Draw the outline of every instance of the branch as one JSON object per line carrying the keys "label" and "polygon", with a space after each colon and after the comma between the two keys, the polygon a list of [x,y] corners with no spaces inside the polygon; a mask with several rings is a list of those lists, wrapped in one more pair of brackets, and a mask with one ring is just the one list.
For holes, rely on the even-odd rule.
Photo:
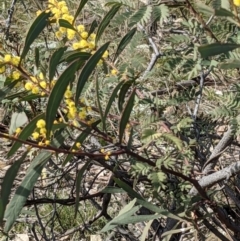
{"label": "branch", "polygon": [[228,131],[225,132],[222,138],[214,149],[208,160],[206,162],[203,167],[203,174],[207,174],[213,169],[217,162],[220,156],[228,146],[231,142],[233,138],[233,131],[232,127],[229,126]]}
{"label": "branch", "polygon": [[[208,188],[219,182],[229,178],[234,175],[235,175],[240,172],[240,161],[237,161],[239,162],[233,163],[227,167],[217,172],[211,174],[207,176],[202,177],[198,182],[199,184],[203,189]],[[196,188],[192,188],[189,194],[193,196],[197,195],[198,192],[197,192]]]}

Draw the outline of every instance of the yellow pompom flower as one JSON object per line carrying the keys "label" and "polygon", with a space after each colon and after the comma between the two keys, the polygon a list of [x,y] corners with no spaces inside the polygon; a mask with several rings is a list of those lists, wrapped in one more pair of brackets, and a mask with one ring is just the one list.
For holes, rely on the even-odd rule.
{"label": "yellow pompom flower", "polygon": [[42,141],[37,144],[40,146],[44,146],[44,143]]}
{"label": "yellow pompom flower", "polygon": [[75,42],[75,44],[74,42],[72,46],[74,50],[81,48],[80,47],[80,43],[79,42]]}
{"label": "yellow pompom flower", "polygon": [[45,128],[46,124],[45,120],[41,119],[39,121],[38,119],[36,126],[39,128]]}
{"label": "yellow pompom flower", "polygon": [[112,69],[111,72],[111,74],[115,76],[116,74],[117,76],[118,71],[116,69]]}
{"label": "yellow pompom flower", "polygon": [[0,74],[4,73],[6,70],[5,66],[1,66],[3,67],[0,67]]}
{"label": "yellow pompom flower", "polygon": [[63,6],[61,9],[61,12],[64,14],[69,14],[69,11],[67,6]]}
{"label": "yellow pompom flower", "polygon": [[63,27],[60,27],[59,30],[61,33],[66,33],[67,31],[67,29]]}
{"label": "yellow pompom flower", "polygon": [[109,54],[108,51],[105,51],[102,56],[102,58],[107,58]]}
{"label": "yellow pompom flower", "polygon": [[33,132],[32,134],[32,138],[35,140],[39,138],[39,133],[37,132]]}
{"label": "yellow pompom flower", "polygon": [[84,25],[78,25],[77,28],[78,31],[81,32],[85,31],[85,29]]}
{"label": "yellow pompom flower", "polygon": [[43,12],[40,10],[38,10],[36,13],[37,17],[38,16]]}
{"label": "yellow pompom flower", "polygon": [[58,7],[61,8],[66,6],[67,5],[65,1],[61,1],[59,2],[58,3]]}
{"label": "yellow pompom flower", "polygon": [[44,80],[44,76],[42,72],[39,74],[39,76],[40,80]]}
{"label": "yellow pompom flower", "polygon": [[32,93],[34,94],[38,94],[39,92],[39,88],[36,86],[35,85],[32,89]]}
{"label": "yellow pompom flower", "polygon": [[40,132],[39,130],[40,134],[46,134],[47,131],[46,128],[40,128]]}
{"label": "yellow pompom flower", "polygon": [[74,17],[68,14],[63,14],[62,16],[62,20],[63,19],[69,22],[70,23],[72,23],[74,18]]}
{"label": "yellow pompom flower", "polygon": [[87,114],[86,115],[86,111],[80,111],[78,115],[81,120],[85,119]]}
{"label": "yellow pompom flower", "polygon": [[95,40],[96,39],[96,35],[97,34],[94,33],[90,34],[89,38],[92,40]]}
{"label": "yellow pompom flower", "polygon": [[67,103],[70,108],[73,107],[75,107],[75,103],[72,101],[70,101]]}
{"label": "yellow pompom flower", "polygon": [[72,96],[72,92],[70,90],[66,90],[64,96],[66,98],[71,98]]}
{"label": "yellow pompom flower", "polygon": [[76,107],[71,107],[70,106],[69,111],[70,116],[75,117],[77,111]]}
{"label": "yellow pompom flower", "polygon": [[79,142],[77,142],[76,145],[77,148],[80,148],[81,147],[81,143]]}
{"label": "yellow pompom flower", "polygon": [[21,132],[21,128],[18,127],[15,131],[16,134],[19,134]]}
{"label": "yellow pompom flower", "polygon": [[46,89],[47,85],[46,81],[42,81],[38,84],[44,89]]}
{"label": "yellow pompom flower", "polygon": [[100,59],[97,64],[99,66],[101,66],[103,63],[104,62]]}
{"label": "yellow pompom flower", "polygon": [[96,46],[94,41],[90,41],[89,43],[88,41],[88,47],[90,50],[94,50]]}
{"label": "yellow pompom flower", "polygon": [[59,40],[62,38],[63,34],[61,31],[57,31],[56,30],[55,35]]}
{"label": "yellow pompom flower", "polygon": [[71,40],[75,37],[75,31],[71,29],[67,29],[67,37],[70,41]]}
{"label": "yellow pompom flower", "polygon": [[18,66],[20,62],[20,57],[18,56],[13,56],[11,59],[11,63],[16,66]]}
{"label": "yellow pompom flower", "polygon": [[239,7],[240,5],[240,0],[234,0],[233,2],[235,3],[233,4]]}
{"label": "yellow pompom flower", "polygon": [[88,38],[88,32],[84,31],[80,33],[81,38],[86,39]]}
{"label": "yellow pompom flower", "polygon": [[50,143],[50,140],[46,140],[45,143],[47,145],[51,144]]}
{"label": "yellow pompom flower", "polygon": [[88,47],[88,42],[86,40],[82,39],[83,40],[80,40],[79,44],[80,48],[84,48]]}
{"label": "yellow pompom flower", "polygon": [[4,61],[6,62],[10,62],[12,58],[13,57],[9,54],[6,54],[4,57]]}
{"label": "yellow pompom flower", "polygon": [[25,85],[25,89],[29,91],[30,90],[33,88],[33,84],[31,82],[27,82]]}
{"label": "yellow pompom flower", "polygon": [[16,71],[13,71],[12,76],[13,79],[15,80],[19,79],[21,75],[20,72]]}
{"label": "yellow pompom flower", "polygon": [[52,88],[53,88],[57,81],[58,80],[52,80],[50,85],[51,87]]}

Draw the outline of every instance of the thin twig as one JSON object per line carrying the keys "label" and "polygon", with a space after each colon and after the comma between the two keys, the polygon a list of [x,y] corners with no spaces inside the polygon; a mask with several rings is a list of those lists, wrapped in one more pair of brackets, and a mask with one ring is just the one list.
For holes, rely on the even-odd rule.
{"label": "thin twig", "polygon": [[10,26],[11,26],[12,17],[14,12],[14,8],[17,1],[18,0],[13,0],[10,8],[8,11],[8,17],[6,21],[6,26],[5,37],[7,41],[9,37]]}

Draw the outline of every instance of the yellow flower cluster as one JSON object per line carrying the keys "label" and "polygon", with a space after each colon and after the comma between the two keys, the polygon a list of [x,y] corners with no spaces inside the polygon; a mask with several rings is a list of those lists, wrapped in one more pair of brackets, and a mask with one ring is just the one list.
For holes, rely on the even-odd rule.
{"label": "yellow flower cluster", "polygon": [[[64,97],[64,101],[66,104],[66,108],[64,112],[66,113],[69,120],[72,120],[73,125],[77,127],[79,126],[79,125],[77,120],[86,122],[87,124],[91,125],[95,120],[92,118],[88,119],[88,113],[92,111],[91,107],[81,107],[80,110],[78,110],[72,98],[73,96],[72,90],[71,92],[69,85],[67,89],[65,92]],[[84,101],[82,98],[81,102],[84,103]]]}
{"label": "yellow flower cluster", "polygon": [[4,73],[6,70],[5,66],[4,65],[0,67],[0,74]]}
{"label": "yellow flower cluster", "polygon": [[10,54],[6,54],[4,57],[3,62],[6,63],[11,64],[15,66],[18,66],[20,62],[20,57],[18,56],[14,56]]}
{"label": "yellow flower cluster", "polygon": [[39,94],[43,96],[47,93],[45,92],[51,89],[55,84],[57,82],[53,80],[49,86],[42,73],[40,73],[38,77],[31,76],[28,82],[26,82],[25,87],[26,90],[30,91],[34,94]]}
{"label": "yellow flower cluster", "polygon": [[[60,40],[64,38],[66,36],[68,40],[73,40],[77,35],[77,40],[72,44],[72,48],[76,50],[77,49],[79,49],[83,51],[90,51],[95,50],[96,46],[95,42],[96,34],[92,33],[89,36],[89,33],[85,30],[85,26],[81,24],[77,25],[73,24],[74,17],[71,15],[67,6],[66,1],[48,0],[48,10],[46,11],[51,11],[53,15],[53,17],[49,19],[51,20],[52,24],[57,24],[57,31],[55,32],[55,36]],[[67,21],[71,24],[72,24],[75,30],[59,26],[59,19],[63,19]],[[38,15],[43,11],[37,11],[37,15]]]}
{"label": "yellow flower cluster", "polygon": [[106,157],[104,157],[106,161],[109,160],[111,153],[112,152],[108,151],[107,152],[103,149],[101,149],[100,152],[106,155],[104,156]]}
{"label": "yellow flower cluster", "polygon": [[21,74],[19,71],[13,71],[11,77],[13,80],[18,80],[20,78]]}
{"label": "yellow flower cluster", "polygon": [[22,130],[19,126],[15,131],[16,136],[18,136],[21,132]]}
{"label": "yellow flower cluster", "polygon": [[239,7],[240,5],[240,0],[234,0],[233,3],[234,1],[234,5]]}
{"label": "yellow flower cluster", "polygon": [[32,134],[32,138],[35,140],[39,140],[37,139],[41,138],[41,141],[37,144],[40,146],[45,146],[50,144],[50,141],[48,140],[46,140],[46,135],[47,131],[46,128],[46,124],[45,120],[41,119],[39,120],[38,120],[36,124],[36,128],[34,132]]}
{"label": "yellow flower cluster", "polygon": [[115,69],[112,69],[111,71],[111,75],[116,76],[118,73],[119,72]]}
{"label": "yellow flower cluster", "polygon": [[70,91],[70,86],[69,85],[66,91],[65,90],[64,98],[65,96],[65,101],[67,109],[66,111],[68,119],[72,120],[75,119],[77,113],[77,109],[75,105],[75,103],[72,99],[72,95],[73,96],[71,89]]}
{"label": "yellow flower cluster", "polygon": [[76,148],[79,149],[81,148],[81,144],[82,143],[78,142],[76,144],[75,142],[75,146],[76,147],[71,149],[72,152],[76,152],[78,150],[74,149]]}
{"label": "yellow flower cluster", "polygon": [[3,58],[0,61],[0,74],[4,73],[6,70],[6,69],[5,65],[8,64],[16,66],[18,66],[20,62],[20,57],[18,56],[14,56],[10,54],[5,54]]}

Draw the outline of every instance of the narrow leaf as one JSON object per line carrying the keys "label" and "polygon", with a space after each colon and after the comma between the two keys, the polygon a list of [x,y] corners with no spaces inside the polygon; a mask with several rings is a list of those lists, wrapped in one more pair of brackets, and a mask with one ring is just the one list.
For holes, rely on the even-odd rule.
{"label": "narrow leaf", "polygon": [[85,52],[81,52],[78,50],[74,50],[72,51],[68,51],[64,53],[59,62],[60,63],[61,63],[65,61],[67,62],[71,62],[77,59],[84,61],[88,60],[92,55],[89,53]]}
{"label": "narrow leaf", "polygon": [[38,69],[39,67],[39,50],[36,46],[35,51],[35,65]]}
{"label": "narrow leaf", "polygon": [[25,202],[37,180],[40,175],[43,168],[49,159],[51,155],[51,153],[50,152],[42,151],[32,162],[28,170],[24,179],[21,184],[17,189],[15,194],[9,203],[6,210],[5,215],[6,222],[4,228],[4,232],[8,233],[20,213],[23,206],[24,206]]}
{"label": "narrow leaf", "polygon": [[129,213],[133,208],[134,207],[137,200],[135,197],[133,200],[129,202],[126,206],[123,207],[117,216],[118,217],[126,213]]}
{"label": "narrow leaf", "polygon": [[61,75],[56,83],[53,88],[49,97],[49,98],[46,110],[46,122],[47,136],[48,138],[53,124],[53,122],[56,116],[57,110],[58,109],[67,87],[71,81],[73,81],[78,64],[77,60],[76,62],[73,63],[67,68],[65,70]]}
{"label": "narrow leaf", "polygon": [[51,57],[49,65],[49,80],[52,81],[56,71],[57,67],[58,63],[59,65],[60,60],[64,53],[67,48],[68,47],[62,47],[60,48],[56,51],[55,51]]}
{"label": "narrow leaf", "polygon": [[106,124],[107,123],[103,122],[104,121],[103,117],[103,113],[102,106],[100,100],[100,94],[99,85],[99,81],[97,77],[96,80],[96,91],[97,103],[98,107],[102,122],[103,126],[103,129],[105,132],[106,128]]}
{"label": "narrow leaf", "polygon": [[211,43],[213,44],[203,45],[197,48],[200,53],[202,58],[206,58],[212,56],[224,53],[226,53],[235,49],[239,47],[240,47],[240,44],[224,43]]}
{"label": "narrow leaf", "polygon": [[124,82],[124,83],[119,93],[118,104],[119,111],[122,112],[124,101],[125,103],[125,97],[129,89],[133,83],[133,81],[131,80],[129,81]]}
{"label": "narrow leaf", "polygon": [[74,24],[76,19],[83,8],[85,4],[86,4],[88,0],[81,0],[81,1],[76,12],[74,17],[73,24]]}
{"label": "narrow leaf", "polygon": [[31,26],[26,37],[24,47],[21,56],[21,60],[24,59],[27,54],[29,50],[31,45],[34,41],[39,35],[47,25],[48,23],[48,18],[50,17],[51,13],[52,12],[45,13],[47,12],[42,12],[35,20]]}
{"label": "narrow leaf", "polygon": [[[172,234],[181,233],[183,232],[183,229],[181,228],[179,229],[173,229],[169,231],[164,232],[161,236],[162,238],[168,235],[171,235],[172,237]],[[189,231],[187,230],[193,229],[193,226],[189,226],[191,227],[186,227],[185,226],[184,231]]]}
{"label": "narrow leaf", "polygon": [[[27,126],[25,126],[21,132],[18,137],[18,139],[23,140],[27,140],[33,132],[36,127],[36,124],[38,120],[44,118],[44,115],[46,114],[40,114],[29,122]],[[15,141],[12,146],[7,155],[8,158],[14,154],[22,145],[22,144],[23,143]]]}
{"label": "narrow leaf", "polygon": [[128,123],[131,112],[134,105],[135,93],[135,88],[134,88],[130,96],[122,113],[119,126],[119,141],[121,144],[123,136],[127,123]]}
{"label": "narrow leaf", "polygon": [[96,36],[96,43],[97,43],[104,31],[109,24],[111,20],[115,15],[118,11],[122,4],[115,4],[106,15],[103,19],[98,28]]}
{"label": "narrow leaf", "polygon": [[115,225],[120,225],[131,224],[129,223],[133,224],[136,223],[143,222],[156,219],[160,217],[162,217],[161,213],[156,215],[141,215],[126,217],[119,217],[113,220],[112,224]]}
{"label": "narrow leaf", "polygon": [[[20,185],[17,189],[14,195],[7,206],[7,207],[4,218],[6,219],[6,222],[4,228],[4,232],[8,233],[19,215],[26,201],[39,177],[41,174],[42,170],[50,158],[52,154],[51,152],[47,151],[41,151],[38,156],[33,159],[26,173],[26,175]],[[67,134],[61,131],[57,133],[56,133],[55,137],[52,141],[51,145],[57,147],[58,147],[63,143],[67,136]]]}
{"label": "narrow leaf", "polygon": [[129,196],[133,199],[136,198],[142,200],[144,200],[140,194],[139,194],[135,191],[128,185],[124,182],[119,179],[115,178],[113,178],[115,183],[125,191],[126,191]]}
{"label": "narrow leaf", "polygon": [[222,63],[221,63],[217,66],[221,69],[235,69],[239,68],[240,64],[240,60],[234,59],[235,60],[230,60],[226,62]]}
{"label": "narrow leaf", "polygon": [[137,198],[137,203],[143,206],[151,211],[155,213],[158,213],[164,216],[181,221],[185,221],[183,219],[173,214],[167,210],[163,209],[160,208],[143,199],[143,197],[132,189],[131,187],[124,182],[119,179],[115,178],[114,179],[115,183],[120,187],[132,198]]}
{"label": "narrow leaf", "polygon": [[150,220],[146,225],[144,228],[143,232],[140,238],[140,241],[145,241],[147,238],[150,227],[151,229],[151,225],[153,221],[154,220]]}
{"label": "narrow leaf", "polygon": [[124,214],[119,215],[112,220],[104,226],[104,228],[99,232],[103,233],[101,232],[106,232],[111,230],[118,226],[117,222],[120,220],[125,220],[127,219],[137,212],[140,208],[140,206],[135,206],[137,207],[133,207],[127,212],[122,213]]}
{"label": "narrow leaf", "polygon": [[103,120],[101,121],[106,122],[106,118],[108,114],[113,102],[117,96],[117,94],[119,90],[124,83],[126,81],[122,81],[119,83],[118,84],[113,91],[109,99],[104,115],[103,118]]}
{"label": "narrow leaf", "polygon": [[94,31],[98,25],[96,20],[92,20],[94,21],[92,22],[88,33],[89,35],[94,32]]}
{"label": "narrow leaf", "polygon": [[6,97],[6,95],[10,92],[13,87],[14,89],[14,86],[21,80],[16,80],[12,82],[11,81],[8,85],[4,86],[1,90],[0,88],[0,100],[1,100]]}
{"label": "narrow leaf", "polygon": [[137,199],[137,203],[143,206],[149,210],[155,213],[161,214],[162,215],[166,217],[167,217],[181,221],[183,221],[185,220],[173,214],[167,210],[160,208],[147,201],[143,199]]}
{"label": "narrow leaf", "polygon": [[234,14],[232,12],[227,10],[228,9],[221,8],[219,9],[215,9],[215,16],[224,17],[234,17]]}
{"label": "narrow leaf", "polygon": [[123,37],[119,44],[115,55],[113,61],[114,62],[118,57],[127,45],[129,43],[136,32],[137,28],[136,27],[134,28]]}
{"label": "narrow leaf", "polygon": [[25,160],[27,153],[28,152],[25,152],[22,157],[15,161],[7,171],[3,179],[1,186],[1,202],[2,206],[0,209],[0,224],[2,223],[4,215],[5,209],[8,203],[9,197],[11,193],[11,189],[14,181],[16,177],[21,164],[22,164],[23,160]]}
{"label": "narrow leaf", "polygon": [[109,193],[113,194],[120,193],[125,193],[125,191],[121,188],[114,187],[109,186],[105,187],[101,192],[104,193]]}
{"label": "narrow leaf", "polygon": [[60,27],[61,27],[69,29],[76,31],[77,31],[72,25],[71,23],[64,19],[60,19],[58,20]]}
{"label": "narrow leaf", "polygon": [[76,195],[75,210],[75,218],[76,218],[78,210],[79,204],[80,191],[80,187],[83,176],[84,173],[90,164],[91,160],[90,162],[86,162],[83,166],[79,171],[77,175],[76,184]]}
{"label": "narrow leaf", "polygon": [[92,55],[92,56],[85,65],[82,70],[77,83],[76,93],[75,97],[75,101],[76,105],[78,104],[78,100],[85,84],[99,61],[101,58],[103,54],[107,49],[110,43],[111,42],[106,42],[102,47],[98,49],[94,55]]}

